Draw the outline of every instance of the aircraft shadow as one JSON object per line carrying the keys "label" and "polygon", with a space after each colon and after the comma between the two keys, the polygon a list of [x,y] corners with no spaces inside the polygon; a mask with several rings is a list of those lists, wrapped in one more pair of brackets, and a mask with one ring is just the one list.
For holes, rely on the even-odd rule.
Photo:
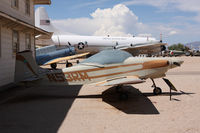
{"label": "aircraft shadow", "polygon": [[[147,115],[159,114],[159,111],[155,108],[154,104],[150,101],[148,97],[156,96],[152,93],[143,93],[136,88],[135,88],[131,86],[125,86],[125,91],[128,92],[129,98],[128,100],[123,101],[119,99],[119,94],[116,92],[114,87],[112,87],[106,90],[101,94],[103,95],[80,95],[75,97],[78,98],[102,98],[103,101],[111,105],[117,109],[127,114],[149,114]],[[172,100],[179,101],[181,100],[173,98],[173,96],[183,95],[187,95],[196,94],[194,93],[188,93],[181,91],[179,92],[172,92]],[[170,96],[170,93],[168,92],[164,92],[161,96]]]}
{"label": "aircraft shadow", "polygon": [[0,133],[8,133],[12,132],[19,133],[26,133],[30,132],[37,133],[56,133],[61,125],[67,114],[71,106],[75,99],[75,98],[71,97],[66,100],[66,95],[72,96],[77,96],[82,86],[75,86],[66,88],[66,86],[62,86],[56,87],[35,87],[25,88],[19,87],[10,89],[0,93]]}
{"label": "aircraft shadow", "polygon": [[119,94],[116,92],[114,87],[112,87],[102,93],[103,101],[111,105],[121,111],[127,114],[149,114],[147,115],[159,114],[159,112],[155,107],[153,103],[146,97],[137,89],[131,86],[125,86],[125,88],[124,88],[128,94],[129,97],[128,100],[121,101],[119,98]]}

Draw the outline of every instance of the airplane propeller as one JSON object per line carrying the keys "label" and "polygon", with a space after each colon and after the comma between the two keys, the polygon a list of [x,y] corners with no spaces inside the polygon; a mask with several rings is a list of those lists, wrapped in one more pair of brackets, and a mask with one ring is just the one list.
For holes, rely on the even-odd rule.
{"label": "airplane propeller", "polygon": [[168,79],[164,78],[163,79],[168,86],[169,86],[170,90],[170,100],[171,102],[171,97],[172,95],[171,90],[177,91],[177,89],[175,87]]}

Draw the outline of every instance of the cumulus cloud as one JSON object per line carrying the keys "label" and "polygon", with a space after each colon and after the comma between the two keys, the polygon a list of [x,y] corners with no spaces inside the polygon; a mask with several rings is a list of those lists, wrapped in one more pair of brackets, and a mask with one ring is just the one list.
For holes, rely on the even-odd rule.
{"label": "cumulus cloud", "polygon": [[118,4],[113,7],[114,8],[100,9],[98,8],[97,10],[90,14],[92,18],[81,18],[73,19],[57,20],[53,20],[52,23],[61,30],[66,30],[73,33],[84,35],[103,35],[122,36],[129,36],[133,34],[137,34],[144,31],[146,26],[143,23],[139,22],[138,18],[129,8],[122,4]]}

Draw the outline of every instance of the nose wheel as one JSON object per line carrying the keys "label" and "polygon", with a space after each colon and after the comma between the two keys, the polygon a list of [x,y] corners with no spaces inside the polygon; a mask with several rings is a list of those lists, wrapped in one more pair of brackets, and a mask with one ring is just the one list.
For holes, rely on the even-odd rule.
{"label": "nose wheel", "polygon": [[155,87],[153,91],[154,95],[158,95],[162,94],[162,91],[160,87]]}
{"label": "nose wheel", "polygon": [[162,94],[162,91],[160,87],[157,87],[153,79],[151,79],[153,83],[152,87],[154,88],[153,93],[154,95],[158,95]]}

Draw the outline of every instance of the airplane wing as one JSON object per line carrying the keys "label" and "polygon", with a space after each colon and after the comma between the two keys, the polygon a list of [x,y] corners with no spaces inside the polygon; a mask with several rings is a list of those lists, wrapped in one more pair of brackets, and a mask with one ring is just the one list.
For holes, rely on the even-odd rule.
{"label": "airplane wing", "polygon": [[161,46],[166,45],[168,44],[166,43],[152,43],[148,44],[144,43],[146,44],[138,44],[133,46],[118,48],[124,50],[130,53],[135,56],[139,55],[140,54],[155,54],[161,52]]}
{"label": "airplane wing", "polygon": [[154,46],[155,47],[163,45],[167,45],[167,43],[151,43],[147,44],[139,44],[133,47],[138,48],[143,47],[143,48],[147,47],[146,48]]}
{"label": "airplane wing", "polygon": [[96,83],[94,84],[97,86],[112,86],[126,84],[136,84],[145,82],[145,80],[142,80],[140,79],[136,76],[129,76],[125,77],[121,77],[113,79],[108,79],[108,80]]}
{"label": "airplane wing", "polygon": [[74,55],[65,57],[57,58],[52,60],[45,63],[44,65],[48,65],[59,62],[66,60],[74,59],[77,58],[82,57],[89,54],[89,52],[81,54],[78,54]]}

